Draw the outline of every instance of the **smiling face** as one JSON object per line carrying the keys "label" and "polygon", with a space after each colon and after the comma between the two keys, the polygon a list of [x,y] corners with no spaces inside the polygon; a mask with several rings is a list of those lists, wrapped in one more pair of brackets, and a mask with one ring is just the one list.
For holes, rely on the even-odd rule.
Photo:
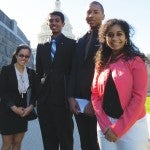
{"label": "smiling face", "polygon": [[30,52],[29,49],[21,49],[17,55],[16,56],[17,62],[16,63],[20,66],[25,66],[29,61],[30,56]]}
{"label": "smiling face", "polygon": [[60,16],[54,15],[50,15],[49,18],[49,23],[48,24],[50,28],[51,29],[54,36],[56,36],[60,34],[63,27],[64,27],[64,23],[62,21]]}
{"label": "smiling face", "polygon": [[117,52],[121,51],[125,44],[127,40],[125,34],[125,32],[121,29],[120,25],[114,24],[116,25],[111,26],[106,34],[106,44],[109,45],[107,46],[111,48],[113,52],[114,52],[118,51]]}
{"label": "smiling face", "polygon": [[94,28],[101,25],[101,23],[104,18],[104,14],[102,8],[98,5],[94,4],[90,4],[89,9],[88,7],[86,19],[87,22],[90,26],[90,28]]}

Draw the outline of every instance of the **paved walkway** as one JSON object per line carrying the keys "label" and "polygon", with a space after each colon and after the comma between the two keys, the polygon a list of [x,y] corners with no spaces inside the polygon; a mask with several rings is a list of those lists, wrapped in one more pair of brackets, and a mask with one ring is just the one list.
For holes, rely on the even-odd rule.
{"label": "paved walkway", "polygon": [[[28,130],[25,135],[22,145],[22,150],[43,150],[43,146],[42,142],[41,133],[40,131],[38,119],[37,119],[33,121],[30,121],[29,123]],[[80,148],[80,144],[79,137],[76,124],[75,123],[74,138],[74,150],[81,150]],[[1,135],[0,138],[0,148],[1,146],[2,141],[1,140]]]}
{"label": "paved walkway", "polygon": [[[22,144],[22,150],[43,150],[42,140],[41,137],[41,133],[39,127],[39,123],[37,119],[33,121],[30,121],[29,124],[29,129],[26,134]],[[74,150],[81,150],[80,148],[80,144],[79,137],[76,125],[75,123],[74,138]],[[147,118],[149,119],[147,119],[149,130],[149,134],[150,132],[150,116],[148,113]],[[0,148],[1,146],[1,136],[0,138]]]}

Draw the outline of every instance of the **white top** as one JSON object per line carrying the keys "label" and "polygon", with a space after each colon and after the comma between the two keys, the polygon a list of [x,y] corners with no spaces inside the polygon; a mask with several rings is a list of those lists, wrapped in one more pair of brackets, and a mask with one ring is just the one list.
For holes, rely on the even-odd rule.
{"label": "white top", "polygon": [[26,67],[24,69],[23,73],[20,73],[16,67],[15,65],[15,69],[18,82],[18,89],[20,94],[22,94],[22,97],[24,93],[26,93],[29,86],[29,80]]}

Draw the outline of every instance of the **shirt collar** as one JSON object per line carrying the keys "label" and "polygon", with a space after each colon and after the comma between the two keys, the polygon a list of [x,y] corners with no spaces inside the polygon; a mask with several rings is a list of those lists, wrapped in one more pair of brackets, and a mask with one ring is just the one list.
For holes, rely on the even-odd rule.
{"label": "shirt collar", "polygon": [[56,38],[52,38],[51,36],[51,41],[54,40],[55,40],[57,44],[60,39],[62,34],[63,33],[59,34]]}

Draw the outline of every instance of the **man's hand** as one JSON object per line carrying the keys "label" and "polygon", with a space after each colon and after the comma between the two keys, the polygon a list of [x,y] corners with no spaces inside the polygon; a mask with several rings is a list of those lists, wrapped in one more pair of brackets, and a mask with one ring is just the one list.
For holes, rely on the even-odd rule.
{"label": "man's hand", "polygon": [[89,102],[86,106],[84,110],[84,113],[90,116],[96,115],[95,114],[95,113],[91,102]]}
{"label": "man's hand", "polygon": [[75,114],[79,114],[80,112],[80,108],[76,100],[74,100],[76,99],[72,97],[68,99],[71,112]]}

